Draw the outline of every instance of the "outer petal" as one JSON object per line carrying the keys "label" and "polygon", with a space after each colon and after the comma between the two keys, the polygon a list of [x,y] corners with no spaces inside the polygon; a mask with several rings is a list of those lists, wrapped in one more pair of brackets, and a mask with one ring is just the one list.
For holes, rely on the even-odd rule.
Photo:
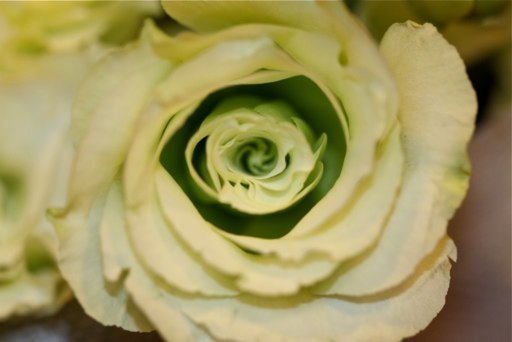
{"label": "outer petal", "polygon": [[[438,251],[404,284],[385,293],[361,299],[331,296],[319,297],[302,292],[296,296],[271,300],[247,296],[219,299],[197,298],[191,300],[169,291],[161,291],[162,300],[178,302],[187,316],[198,325],[203,327],[218,340],[235,341],[244,341],[248,339],[256,341],[358,341],[362,342],[373,341],[396,341],[416,333],[427,325],[444,305],[444,297],[448,288],[450,266],[447,256],[453,246],[449,243]],[[157,327],[165,328],[164,322],[154,321]],[[172,334],[169,339],[173,341]]]}
{"label": "outer petal", "polygon": [[[151,31],[146,29],[140,42],[108,56],[95,69],[77,96],[72,129],[74,141],[77,145],[77,157],[72,170],[72,179],[77,179],[81,181],[71,182],[69,196],[69,207],[84,204],[86,211],[95,194],[102,191],[114,177],[123,161],[130,142],[131,136],[141,115],[141,111],[149,105],[147,102],[159,81],[166,76],[171,67],[169,63],[156,57],[152,52],[148,41]],[[108,139],[108,143],[104,143],[104,139]]]}
{"label": "outer petal", "polygon": [[467,77],[462,61],[454,48],[447,43],[431,24],[422,26],[409,22],[393,25],[386,34],[381,45],[381,49],[394,74],[402,100],[399,115],[403,130],[402,139],[405,151],[406,165],[404,184],[394,211],[379,243],[373,250],[340,270],[337,284],[328,293],[359,295],[376,292],[396,285],[413,272],[416,266],[436,245],[446,232],[446,224],[466,192],[468,181],[469,167],[465,149],[472,133],[476,104],[475,94]]}
{"label": "outer petal", "polygon": [[166,12],[176,20],[197,31],[213,31],[242,24],[270,24],[301,29],[305,31],[325,33],[336,36],[344,45],[344,49],[340,55],[340,63],[348,61],[364,68],[379,76],[380,79],[385,80],[385,85],[388,89],[392,83],[386,68],[373,44],[372,39],[359,26],[342,3],[338,1],[316,1],[312,0],[300,1],[254,1],[250,2],[244,1],[171,1],[163,0],[162,4]]}
{"label": "outer petal", "polygon": [[[61,245],[59,253],[59,265],[65,278],[73,289],[75,295],[89,315],[107,325],[116,325],[132,331],[150,331],[152,327],[131,300],[122,284],[124,279],[115,279],[112,275],[116,273],[119,277],[124,270],[122,266],[115,267],[114,264],[121,263],[124,267],[129,260],[120,261],[123,255],[123,250],[127,249],[124,227],[122,198],[120,192],[119,185],[114,184],[107,195],[102,196],[97,199],[89,215],[84,215],[80,212],[64,215],[56,211],[52,212],[54,223],[58,233]],[[100,243],[100,226],[103,231],[113,229],[117,230],[117,235],[115,255],[117,263],[113,262],[103,264],[102,257],[102,247]],[[112,258],[107,247],[103,247],[106,252],[104,258]],[[112,281],[104,279],[104,269],[107,274]]]}
{"label": "outer petal", "polygon": [[243,1],[220,1],[216,2],[200,1],[164,1],[162,3],[165,10],[169,15],[185,25],[195,30],[206,32],[213,31],[242,24],[253,23],[260,23],[277,24],[290,27],[295,27],[311,31],[327,31],[330,27],[324,16],[320,7],[316,5],[314,1],[295,1],[292,3],[287,3],[286,1],[269,4],[264,1],[245,2]]}
{"label": "outer petal", "polygon": [[334,261],[328,258],[316,255],[306,258],[301,262],[287,262],[271,257],[267,258],[251,255],[241,249],[215,232],[212,225],[201,217],[194,206],[172,178],[162,168],[156,175],[156,183],[161,204],[161,209],[168,224],[206,264],[228,275],[238,277],[236,285],[243,291],[259,294],[273,296],[295,293],[299,290],[300,286],[313,283],[325,277],[333,271],[336,265]]}

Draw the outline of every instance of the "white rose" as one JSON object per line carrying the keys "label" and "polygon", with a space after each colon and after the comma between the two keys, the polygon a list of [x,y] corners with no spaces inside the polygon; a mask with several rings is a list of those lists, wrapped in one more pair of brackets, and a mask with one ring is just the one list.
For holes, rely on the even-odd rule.
{"label": "white rose", "polygon": [[87,313],[102,323],[136,331],[156,329],[166,340],[353,341],[395,341],[424,329],[442,307],[449,282],[449,256],[454,256],[454,246],[446,234],[446,224],[466,192],[469,169],[465,149],[473,128],[476,100],[459,55],[431,25],[420,26],[410,22],[392,26],[378,48],[339,2],[164,2],[164,8],[173,18],[196,31],[168,37],[149,24],[139,42],[113,54],[98,65],[83,86],[76,102],[72,129],[76,152],[66,207],[51,211],[61,242],[59,262],[64,275]]}

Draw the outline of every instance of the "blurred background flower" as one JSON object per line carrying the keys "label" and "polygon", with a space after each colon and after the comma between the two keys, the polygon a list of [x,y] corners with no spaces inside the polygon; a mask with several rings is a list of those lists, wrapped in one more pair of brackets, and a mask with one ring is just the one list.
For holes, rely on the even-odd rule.
{"label": "blurred background flower", "polygon": [[77,1],[40,1],[12,1],[0,2],[0,46],[2,50],[0,57],[0,72],[12,71],[13,68],[17,72],[33,59],[48,53],[59,53],[75,51],[86,49],[91,45],[100,43],[106,45],[121,45],[136,37],[144,20],[149,17],[157,17],[164,14],[158,0],[135,1],[124,1],[120,0],[108,1],[95,0]]}
{"label": "blurred background flower", "polygon": [[137,36],[140,26],[145,18],[163,13],[158,0],[146,1],[59,1],[18,1],[0,2],[0,285],[0,322],[12,316],[51,314],[56,311],[70,295],[55,265],[55,243],[53,229],[44,217],[46,208],[51,204],[59,204],[65,195],[67,180],[67,170],[72,151],[68,136],[74,90],[95,62],[110,48],[124,43]]}

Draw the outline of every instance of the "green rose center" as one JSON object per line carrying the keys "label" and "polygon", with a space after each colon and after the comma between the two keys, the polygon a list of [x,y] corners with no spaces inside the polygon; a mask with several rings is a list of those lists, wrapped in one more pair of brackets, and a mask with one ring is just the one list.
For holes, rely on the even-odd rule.
{"label": "green rose center", "polygon": [[239,145],[232,148],[233,152],[231,153],[232,157],[229,161],[232,168],[235,168],[240,171],[252,176],[263,176],[268,175],[275,166],[277,162],[277,149],[275,144],[271,141],[267,139],[259,137],[256,137],[248,141],[244,141]]}
{"label": "green rose center", "polygon": [[[290,106],[282,101],[268,101],[252,96],[238,96],[228,98],[220,103],[204,121],[190,140],[185,151],[188,168],[197,187],[207,196],[217,202],[227,205],[240,212],[258,215],[272,213],[287,208],[301,199],[317,185],[322,175],[323,168],[320,160],[326,141],[324,134],[316,142],[313,133]],[[196,148],[203,144],[205,148]]]}
{"label": "green rose center", "polygon": [[265,84],[234,86],[210,94],[186,120],[182,127],[172,135],[163,150],[160,159],[161,163],[188,196],[205,220],[230,233],[268,238],[278,238],[289,232],[304,215],[329,191],[341,172],[346,148],[346,139],[340,119],[331,102],[318,86],[305,77],[295,77],[289,79]]}

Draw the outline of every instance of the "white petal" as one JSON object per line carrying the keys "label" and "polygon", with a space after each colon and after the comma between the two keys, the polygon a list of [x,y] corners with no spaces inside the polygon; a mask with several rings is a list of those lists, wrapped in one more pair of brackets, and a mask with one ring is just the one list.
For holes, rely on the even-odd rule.
{"label": "white petal", "polygon": [[450,264],[447,258],[448,248],[440,252],[404,284],[386,293],[359,299],[332,296],[318,297],[303,292],[297,296],[270,300],[244,296],[233,299],[214,299],[198,298],[194,300],[180,299],[184,311],[194,322],[205,327],[215,338],[222,340],[245,341],[249,335],[251,340],[262,341],[384,341],[397,341],[414,334],[426,327],[444,305],[444,298],[448,289]]}
{"label": "white petal", "polygon": [[232,280],[217,273],[202,263],[201,259],[181,241],[177,235],[167,225],[162,216],[156,194],[154,194],[149,202],[127,212],[128,222],[128,233],[136,253],[149,270],[169,284],[187,293],[208,295],[212,296],[231,295],[237,294],[236,290],[229,284]]}
{"label": "white petal", "polygon": [[457,53],[430,24],[422,26],[410,22],[392,26],[383,39],[381,49],[395,76],[402,99],[399,116],[401,122],[406,167],[403,186],[393,213],[378,245],[369,253],[356,261],[357,267],[345,266],[347,270],[341,273],[336,293],[356,295],[368,294],[391,287],[399,283],[413,272],[416,266],[436,245],[445,234],[447,222],[462,199],[467,187],[469,168],[465,149],[472,132],[476,105],[475,95],[464,69],[463,63]]}
{"label": "white petal", "polygon": [[[70,285],[76,297],[82,305],[87,314],[106,325],[115,325],[131,331],[150,331],[152,327],[141,313],[134,305],[122,284],[123,277],[113,283],[104,278],[104,270],[102,249],[108,249],[109,245],[100,245],[100,226],[113,225],[113,229],[124,230],[123,219],[123,206],[117,189],[113,188],[107,196],[102,196],[96,200],[90,214],[77,211],[65,214],[53,209],[51,215],[60,240],[59,265],[64,277]],[[107,276],[113,278],[120,275],[128,260],[124,257],[123,250],[129,249],[125,233],[116,235],[115,251],[106,251],[105,258],[114,259],[105,261],[106,271]],[[111,246],[114,241],[109,241]],[[106,230],[104,226],[102,230]]]}
{"label": "white petal", "polygon": [[335,262],[329,258],[316,255],[309,256],[300,262],[286,262],[273,257],[257,256],[249,254],[218,234],[210,223],[204,220],[190,200],[167,172],[161,168],[156,175],[156,186],[161,204],[161,209],[168,224],[177,234],[201,259],[206,264],[224,274],[237,277],[236,284],[241,291],[273,296],[296,293],[301,287],[315,282],[331,273],[336,266]]}
{"label": "white petal", "polygon": [[77,145],[76,157],[72,172],[68,206],[89,206],[94,199],[94,194],[103,191],[113,179],[124,159],[134,130],[144,108],[148,106],[148,98],[155,90],[156,84],[167,75],[171,67],[168,62],[155,57],[151,48],[151,27],[147,27],[143,35],[143,39],[137,43],[128,47],[124,50],[109,55],[95,68],[77,96],[72,129],[74,140]]}

